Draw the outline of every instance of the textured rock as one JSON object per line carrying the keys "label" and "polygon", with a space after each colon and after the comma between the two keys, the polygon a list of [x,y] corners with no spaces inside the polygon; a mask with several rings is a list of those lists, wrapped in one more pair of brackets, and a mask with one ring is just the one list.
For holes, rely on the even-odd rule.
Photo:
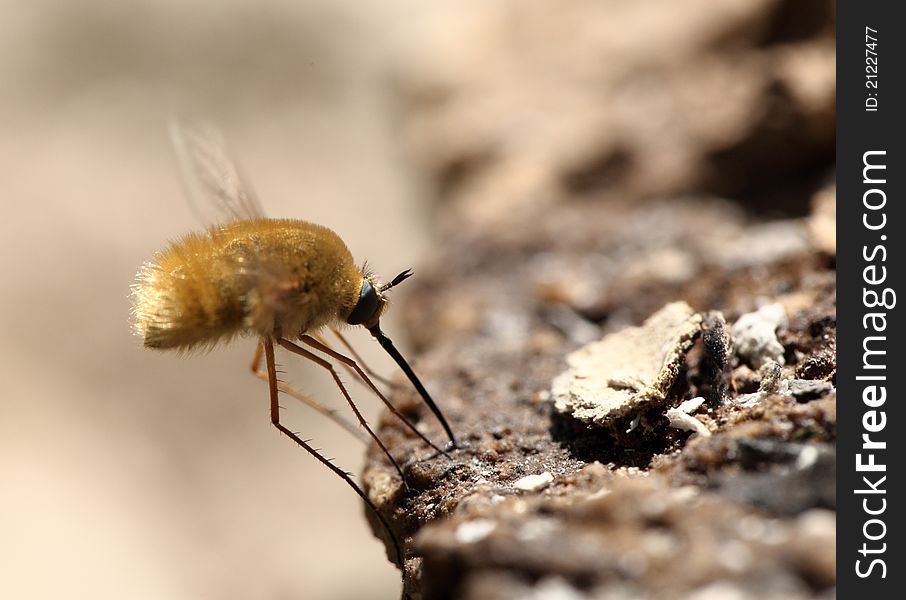
{"label": "textured rock", "polygon": [[557,410],[589,423],[614,427],[617,423],[663,406],[687,352],[700,332],[701,317],[683,302],[669,304],[653,315],[639,327],[630,327],[585,346],[567,356],[569,369],[554,379],[551,391]]}
{"label": "textured rock", "polygon": [[[406,591],[416,599],[594,598],[621,599],[828,598],[834,592],[833,445],[836,435],[836,285],[833,258],[817,241],[808,202],[832,172],[834,151],[833,4],[743,0],[719,5],[698,0],[633,3],[590,0],[573,3],[498,1],[485,12],[452,9],[423,18],[438,25],[411,45],[406,65],[396,71],[396,90],[406,103],[402,128],[439,200],[437,254],[405,291],[403,315],[419,358],[415,366],[464,445],[445,456],[433,453],[392,419],[383,421],[380,434],[404,468],[407,489],[381,454],[371,451],[362,482],[406,549]],[[704,320],[700,342],[661,325],[633,338],[650,316],[680,300]],[[392,399],[433,440],[444,434],[414,394],[399,390]],[[555,398],[619,398],[610,409],[590,402],[589,422],[554,409]],[[768,304],[786,319],[763,323],[756,337],[726,326]],[[572,374],[576,355],[590,359],[583,380]],[[615,344],[594,368],[589,340],[591,348]],[[670,427],[669,413],[702,433]],[[443,57],[422,51],[428,43],[443,46]]]}
{"label": "textured rock", "polygon": [[[833,441],[837,432],[833,382],[821,380],[817,398],[792,396],[790,381],[831,348],[835,337],[834,277],[827,265],[811,254],[760,266],[756,273],[703,264],[695,280],[687,283],[623,279],[618,272],[605,271],[597,277],[605,287],[619,280],[626,307],[594,322],[565,303],[558,290],[538,285],[539,265],[574,264],[589,259],[589,241],[613,243],[614,252],[629,241],[613,231],[645,229],[653,215],[642,207],[611,214],[611,218],[578,220],[555,244],[536,244],[548,222],[538,222],[520,244],[511,237],[475,240],[466,229],[448,242],[437,273],[424,272],[409,289],[406,317],[424,350],[415,366],[465,445],[446,457],[433,453],[391,418],[383,422],[379,433],[403,466],[409,488],[407,492],[382,454],[372,452],[364,477],[365,486],[407,550],[407,591],[418,599],[524,598],[547,589],[582,598],[682,598],[731,586],[745,597],[759,597],[770,587],[779,597],[818,598],[833,585],[833,563],[824,550],[789,541],[803,534],[799,516],[833,509]],[[755,404],[736,402],[745,392],[728,385],[726,403],[702,402],[702,393],[713,386],[715,370],[730,369],[729,359],[712,360],[703,339],[686,351],[662,404],[646,413],[631,433],[632,417],[627,414],[617,430],[593,427],[553,409],[552,384],[579,343],[573,332],[595,329],[616,337],[645,320],[639,311],[667,297],[682,298],[697,311],[717,310],[736,321],[763,300],[784,306],[788,324],[773,336],[783,347],[789,363],[782,369],[775,362],[758,372],[744,366],[733,369],[727,381],[764,388]],[[443,431],[413,393],[398,391],[392,399],[432,439],[443,439]],[[674,406],[712,434],[699,435],[672,428],[666,411]],[[697,223],[717,221],[722,205],[699,206]],[[650,237],[632,239],[639,252],[662,241]],[[689,206],[676,201],[674,221],[682,223]],[[566,207],[551,213],[551,221],[569,219]],[[535,477],[550,472],[551,482],[535,487]],[[732,346],[724,330],[719,347]],[[613,295],[611,307],[621,306]]]}

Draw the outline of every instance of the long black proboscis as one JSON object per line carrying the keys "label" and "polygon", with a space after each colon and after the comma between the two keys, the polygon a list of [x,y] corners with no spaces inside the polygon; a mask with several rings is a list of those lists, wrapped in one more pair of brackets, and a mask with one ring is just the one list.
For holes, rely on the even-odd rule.
{"label": "long black proboscis", "polygon": [[442,413],[407,362],[395,347],[390,339],[380,330],[379,326],[375,326],[369,329],[371,333],[385,350],[392,357],[407,376],[422,398],[441,423],[454,447],[458,446],[456,439],[448,423]]}

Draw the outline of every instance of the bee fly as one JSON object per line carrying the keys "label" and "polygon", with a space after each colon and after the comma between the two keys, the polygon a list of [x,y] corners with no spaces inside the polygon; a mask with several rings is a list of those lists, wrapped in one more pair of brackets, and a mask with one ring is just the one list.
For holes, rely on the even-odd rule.
{"label": "bee fly", "polygon": [[277,392],[288,393],[336,421],[362,438],[353,426],[309,396],[278,380],[274,352],[275,344],[328,370],[359,422],[403,477],[403,471],[360,413],[329,359],[335,360],[359,377],[393,414],[426,443],[442,453],[391,404],[369,377],[370,369],[329,346],[319,332],[329,328],[356,359],[358,355],[336,328],[344,324],[365,327],[399,366],[442,425],[454,448],[457,441],[445,417],[404,358],[380,328],[380,319],[388,307],[387,292],[413,274],[408,269],[384,285],[365,267],[357,267],[349,250],[338,235],[326,227],[299,220],[267,218],[249,187],[244,183],[218,131],[208,125],[175,123],[171,130],[190,199],[198,207],[205,206],[218,212],[216,224],[202,232],[190,233],[169,245],[141,267],[132,288],[132,327],[146,348],[185,351],[211,348],[236,336],[253,335],[259,339],[251,371],[269,384],[271,423],[351,486],[375,514],[392,538],[400,564],[405,566],[400,547],[386,520],[346,471],[341,469],[281,423]]}

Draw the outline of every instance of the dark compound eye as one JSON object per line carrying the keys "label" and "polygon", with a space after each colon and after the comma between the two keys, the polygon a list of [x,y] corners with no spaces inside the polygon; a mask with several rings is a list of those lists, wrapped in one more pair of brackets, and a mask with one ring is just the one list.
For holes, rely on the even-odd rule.
{"label": "dark compound eye", "polygon": [[379,303],[379,299],[376,291],[368,280],[364,279],[359,300],[349,317],[347,321],[348,324],[356,325],[364,323],[372,318],[378,307]]}

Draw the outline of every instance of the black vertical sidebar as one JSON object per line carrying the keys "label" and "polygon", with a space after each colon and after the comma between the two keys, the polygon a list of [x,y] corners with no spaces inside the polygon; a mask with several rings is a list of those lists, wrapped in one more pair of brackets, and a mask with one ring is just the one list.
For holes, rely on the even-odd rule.
{"label": "black vertical sidebar", "polygon": [[906,234],[906,221],[902,209],[906,176],[901,112],[905,110],[906,23],[901,3],[881,0],[837,2],[837,181],[838,371],[837,552],[838,598],[902,598],[906,592],[906,566],[903,549],[906,540],[901,513],[906,510],[901,490],[906,486],[906,412],[903,408],[904,391],[899,389],[900,377],[906,377],[902,346],[905,342],[902,311],[906,311],[906,291],[902,285],[906,268],[903,238]]}

